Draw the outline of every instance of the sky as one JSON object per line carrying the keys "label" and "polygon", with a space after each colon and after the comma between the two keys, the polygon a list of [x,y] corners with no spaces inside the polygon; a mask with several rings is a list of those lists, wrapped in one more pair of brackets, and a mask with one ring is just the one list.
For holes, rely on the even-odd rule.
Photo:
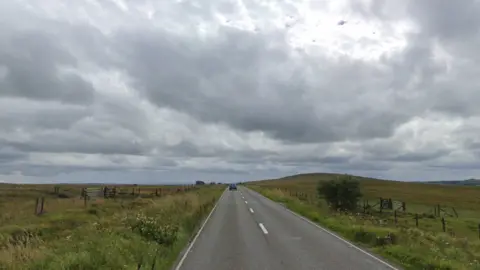
{"label": "sky", "polygon": [[221,0],[175,0],[170,1],[138,0],[111,0],[41,1],[11,0],[0,2],[0,182],[29,183],[74,182],[137,183],[191,183],[196,180],[228,182],[272,178],[306,172],[335,172],[406,181],[467,179],[480,176],[480,54],[480,5],[478,1],[422,0],[389,1]]}

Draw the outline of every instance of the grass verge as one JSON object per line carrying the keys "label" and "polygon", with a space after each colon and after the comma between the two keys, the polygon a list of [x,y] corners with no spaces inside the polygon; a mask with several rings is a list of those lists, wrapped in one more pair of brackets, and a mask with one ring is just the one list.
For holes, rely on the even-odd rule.
{"label": "grass verge", "polygon": [[[8,217],[0,219],[0,269],[108,269],[170,269],[180,252],[187,243],[199,223],[210,211],[224,190],[224,185],[198,188],[188,192],[180,192],[160,197],[144,198],[97,200],[84,207],[82,203],[71,198],[59,200],[51,198],[46,199],[46,214],[34,216],[32,205],[20,196],[1,201],[0,208],[8,213]],[[17,211],[6,210],[17,207]]]}

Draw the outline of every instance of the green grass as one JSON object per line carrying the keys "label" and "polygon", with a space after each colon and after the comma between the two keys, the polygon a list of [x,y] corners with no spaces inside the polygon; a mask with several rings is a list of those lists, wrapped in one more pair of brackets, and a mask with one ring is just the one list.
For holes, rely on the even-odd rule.
{"label": "green grass", "polygon": [[[333,212],[328,209],[324,200],[316,195],[316,186],[319,181],[334,179],[337,175],[325,174],[308,174],[267,181],[252,182],[246,185],[271,199],[283,203],[292,210],[338,233],[344,237],[370,250],[407,269],[480,269],[480,242],[478,232],[478,224],[480,224],[480,188],[474,187],[460,187],[400,182],[362,178],[360,183],[364,198],[372,202],[377,201],[379,197],[405,201],[407,205],[407,212],[397,212],[397,223],[395,223],[393,212],[388,210],[381,213],[375,209],[370,213],[341,213]],[[446,230],[444,234],[441,222],[441,217],[434,217],[434,207],[438,203],[451,214],[451,207],[455,208],[460,217],[445,216],[446,224]],[[393,237],[389,243],[383,240],[389,233]],[[415,222],[415,214],[419,214],[419,225],[417,229]]]}
{"label": "green grass", "polygon": [[[0,269],[137,269],[140,263],[143,269],[169,269],[190,238],[199,223],[211,209],[223,191],[224,186],[209,186],[177,192],[177,187],[161,187],[164,192],[162,197],[151,196],[156,187],[142,188],[141,196],[126,196],[115,199],[99,199],[89,201],[86,208],[79,196],[82,186],[66,185],[61,187],[61,192],[69,196],[60,198],[57,194],[52,194],[53,186],[13,185],[0,185]],[[45,213],[38,216],[34,214],[35,197],[45,196]]]}

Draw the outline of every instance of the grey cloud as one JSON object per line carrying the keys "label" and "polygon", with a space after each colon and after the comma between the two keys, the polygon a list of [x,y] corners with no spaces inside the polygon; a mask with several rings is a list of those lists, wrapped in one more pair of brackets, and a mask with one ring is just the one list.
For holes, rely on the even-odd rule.
{"label": "grey cloud", "polygon": [[[384,109],[376,110],[369,105],[360,103],[353,106],[332,107],[328,102],[343,98],[350,99],[360,85],[367,88],[371,84],[368,80],[384,72],[376,67],[357,61],[340,61],[336,63],[326,62],[322,69],[315,63],[308,61],[309,56],[304,54],[299,56],[306,61],[303,66],[295,66],[281,34],[260,35],[227,27],[219,28],[220,41],[203,43],[198,40],[179,36],[166,37],[166,33],[158,32],[154,33],[138,31],[131,33],[119,33],[117,38],[123,46],[119,54],[124,55],[124,66],[135,80],[135,85],[147,97],[160,107],[167,107],[186,112],[196,118],[209,123],[221,122],[239,130],[248,131],[264,131],[274,137],[290,143],[301,142],[324,142],[377,137],[388,137],[397,125],[406,121],[412,116],[400,110]],[[318,81],[310,82],[315,78],[307,77],[306,73],[309,68],[318,74]],[[308,100],[307,95],[314,95],[314,100]],[[324,58],[317,61],[329,61]]]}
{"label": "grey cloud", "polygon": [[[1,130],[5,132],[12,132],[19,128],[26,129],[30,131],[48,129],[59,129],[68,130],[77,122],[93,114],[86,107],[59,107],[52,104],[50,108],[46,108],[44,107],[32,109],[34,105],[27,102],[16,102],[14,105],[10,104],[0,103],[0,106],[4,106],[4,108],[0,108],[0,120]],[[20,106],[21,106],[15,108],[12,106]]]}
{"label": "grey cloud", "polygon": [[478,30],[480,30],[480,20],[478,13],[480,10],[480,2],[473,0],[468,0],[460,2],[454,2],[446,0],[415,1],[411,0],[409,3],[408,10],[412,16],[412,18],[420,24],[422,28],[422,33],[429,35],[447,39],[456,39],[458,42],[465,38],[469,39],[474,36],[478,36]]}
{"label": "grey cloud", "polygon": [[[233,27],[210,24],[213,34],[201,37],[195,27],[214,20],[217,12],[223,12],[232,21],[244,15],[236,6],[225,1],[209,1],[196,6],[192,1],[179,4],[145,1],[128,1],[130,11],[126,12],[107,1],[95,7],[79,2],[72,3],[70,13],[50,18],[37,9],[32,13],[16,2],[0,3],[0,16],[5,22],[0,27],[0,104],[7,104],[0,109],[0,175],[20,171],[25,175],[49,177],[56,174],[93,171],[126,173],[133,170],[159,171],[191,170],[189,177],[196,173],[246,176],[248,172],[276,173],[306,170],[328,170],[388,175],[401,169],[424,165],[441,169],[460,168],[476,170],[469,162],[457,162],[447,159],[456,149],[440,141],[412,150],[400,143],[418,139],[413,135],[399,138],[394,129],[416,117],[427,117],[433,112],[465,119],[480,114],[477,104],[480,100],[477,51],[479,44],[478,24],[480,10],[476,2],[424,1],[393,2],[374,0],[368,5],[352,2],[352,10],[369,20],[381,22],[381,32],[395,32],[394,23],[403,20],[415,22],[418,32],[406,34],[406,47],[399,51],[384,55],[378,60],[358,60],[346,56],[335,58],[290,47],[286,29],[276,29],[268,19],[279,11],[253,1],[243,1],[257,31],[251,32]],[[225,146],[220,135],[215,143],[201,137],[201,125],[216,125],[246,137],[251,132],[264,132],[273,148],[260,150],[245,143],[239,148]],[[199,121],[197,129],[190,129],[184,119],[169,119],[185,125],[181,131],[197,133],[175,145],[167,145],[162,136],[173,131],[163,127],[153,127],[156,110],[167,109],[186,114]],[[84,153],[100,156],[114,164],[106,167],[41,165],[29,164],[28,154],[57,153],[67,156],[73,153]],[[93,84],[76,73],[113,71],[123,73],[122,80],[140,94],[140,98],[95,88]],[[474,125],[471,130],[460,129],[451,135],[463,142],[459,147],[475,156],[478,142],[472,139],[478,130]],[[141,12],[135,8],[138,3],[153,3],[157,8],[151,21],[140,17]],[[277,8],[294,17],[301,13],[295,5],[279,1]],[[347,142],[355,145],[341,154],[328,151],[332,142],[341,144]],[[127,156],[145,157],[149,162],[143,166],[132,164]],[[90,14],[91,22],[76,18],[79,6]],[[449,61],[438,59],[437,48],[441,48],[451,57]],[[357,41],[366,47],[376,42],[366,37]],[[342,49],[354,49],[353,43],[344,44]],[[306,151],[301,143],[312,144],[312,149]],[[211,165],[210,160],[222,162],[221,166]],[[64,21],[68,14],[73,18],[68,24]],[[189,161],[196,164],[194,169],[188,168]],[[64,67],[75,72],[62,73]],[[157,107],[145,109],[144,103]],[[300,27],[304,21],[300,18],[296,24]],[[50,109],[37,103],[53,105]],[[311,7],[322,7],[320,2]]]}
{"label": "grey cloud", "polygon": [[[85,104],[84,103],[92,103],[94,96],[94,90],[92,85],[84,80],[76,74],[66,74],[60,75],[58,69],[61,67],[76,67],[76,57],[74,57],[57,43],[55,36],[41,31],[24,31],[20,32],[16,32],[5,41],[0,40],[0,44],[7,44],[0,48],[0,62],[6,71],[2,82],[0,82],[0,96],[24,97],[41,100],[58,100],[64,102]],[[6,38],[3,34],[0,38]]]}
{"label": "grey cloud", "polygon": [[7,147],[3,146],[0,143],[0,164],[6,164],[11,163],[18,160],[22,160],[26,158],[28,155],[27,153],[21,152],[11,147]]}
{"label": "grey cloud", "polygon": [[50,133],[38,134],[29,141],[25,142],[8,142],[9,145],[21,151],[28,152],[64,153],[107,154],[116,154],[139,155],[145,154],[146,151],[140,143],[135,141],[124,139],[110,140],[105,137],[96,138],[85,135],[70,133],[56,133],[52,132]]}
{"label": "grey cloud", "polygon": [[436,150],[427,152],[423,152],[419,151],[417,152],[403,153],[399,155],[393,157],[388,160],[393,161],[414,162],[418,162],[432,160],[436,159],[440,157],[448,155],[451,151],[441,149],[443,150]]}

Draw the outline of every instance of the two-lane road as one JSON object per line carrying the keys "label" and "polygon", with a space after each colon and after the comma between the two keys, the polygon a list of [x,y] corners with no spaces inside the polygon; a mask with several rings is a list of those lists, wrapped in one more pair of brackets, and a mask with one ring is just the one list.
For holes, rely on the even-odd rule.
{"label": "two-lane road", "polygon": [[180,270],[299,270],[307,269],[324,270],[346,269],[363,270],[391,270],[396,268],[311,223],[287,210],[282,206],[267,199],[261,195],[244,187],[239,187],[239,191],[227,191],[223,194],[214,210],[199,234],[187,251],[175,269]]}

